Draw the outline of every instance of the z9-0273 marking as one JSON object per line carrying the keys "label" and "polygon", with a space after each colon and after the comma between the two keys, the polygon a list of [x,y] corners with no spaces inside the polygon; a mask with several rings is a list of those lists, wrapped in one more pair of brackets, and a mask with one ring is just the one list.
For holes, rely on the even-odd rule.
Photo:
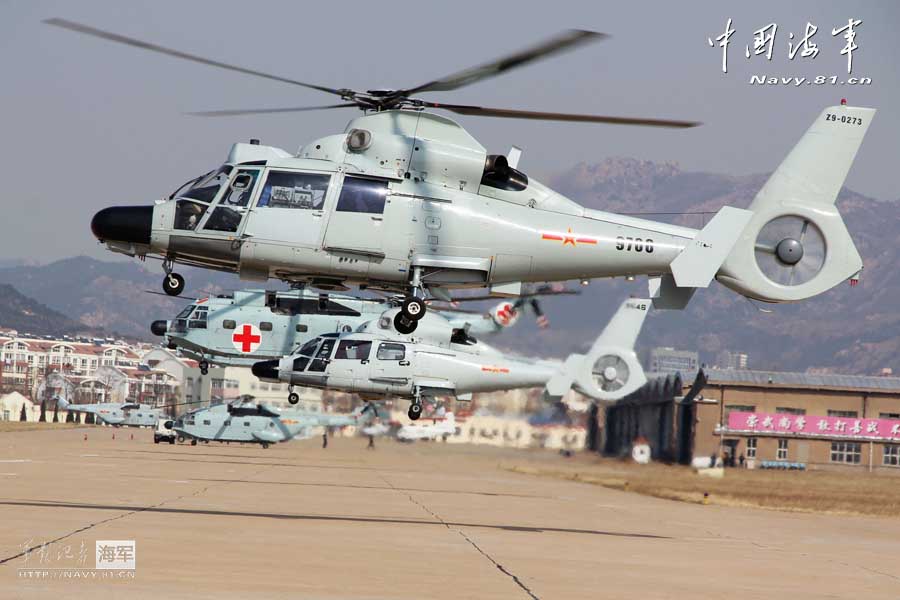
{"label": "z9-0273 marking", "polygon": [[852,125],[863,125],[863,119],[859,117],[854,117],[843,115],[838,118],[837,114],[830,113],[826,113],[825,120],[828,121],[839,122]]}
{"label": "z9-0273 marking", "polygon": [[616,250],[620,250],[651,253],[654,251],[654,240],[649,238],[645,239],[620,236],[617,236],[616,241]]}

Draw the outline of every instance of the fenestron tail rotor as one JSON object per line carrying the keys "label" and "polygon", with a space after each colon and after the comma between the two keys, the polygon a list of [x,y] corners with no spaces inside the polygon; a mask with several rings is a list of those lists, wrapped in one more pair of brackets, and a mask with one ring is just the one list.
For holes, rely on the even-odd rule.
{"label": "fenestron tail rotor", "polygon": [[808,282],[818,274],[824,265],[826,254],[826,245],[824,236],[821,231],[812,221],[800,216],[788,215],[775,218],[764,225],[757,236],[754,251],[756,262],[763,274],[773,282],[787,286],[795,286]]}
{"label": "fenestron tail rotor", "polygon": [[607,38],[607,34],[582,30],[567,30],[526,49],[474,67],[419,85],[403,89],[371,90],[363,91],[319,85],[219,61],[60,18],[44,19],[46,24],[109,41],[200,64],[336,95],[345,102],[318,106],[244,108],[193,112],[187,113],[194,116],[219,117],[277,114],[356,107],[366,111],[437,108],[464,115],[490,117],[678,128],[695,127],[699,122],[665,119],[577,114],[489,107],[428,101],[414,97],[415,94],[455,90],[581,46]]}
{"label": "fenestron tail rotor", "polygon": [[617,355],[610,354],[599,357],[594,363],[592,370],[594,381],[596,386],[605,392],[613,392],[622,388],[628,382],[630,371],[627,362]]}

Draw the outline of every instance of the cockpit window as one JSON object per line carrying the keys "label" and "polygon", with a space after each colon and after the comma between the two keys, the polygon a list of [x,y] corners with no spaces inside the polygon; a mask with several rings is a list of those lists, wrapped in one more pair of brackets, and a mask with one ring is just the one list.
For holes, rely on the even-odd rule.
{"label": "cockpit window", "polygon": [[319,338],[316,338],[309,341],[302,346],[299,353],[304,356],[312,356],[314,353],[319,343]]}
{"label": "cockpit window", "polygon": [[335,355],[336,360],[346,359],[349,360],[368,360],[372,345],[372,341],[356,340],[344,340],[339,343],[338,349]]}
{"label": "cockpit window", "polygon": [[270,171],[268,175],[257,205],[259,207],[319,210],[323,208],[331,176],[326,174],[320,174],[274,171]]}
{"label": "cockpit window", "polygon": [[233,168],[228,165],[224,165],[217,170],[209,172],[204,176],[200,178],[184,192],[176,191],[176,198],[187,198],[196,200],[207,203],[211,203],[215,198],[222,185],[226,183]]}
{"label": "cockpit window", "polygon": [[227,188],[204,225],[204,229],[208,230],[228,232],[237,232],[239,226],[244,213],[241,209],[248,205],[254,190],[259,171],[255,170],[240,170]]}
{"label": "cockpit window", "polygon": [[208,208],[208,205],[197,202],[186,200],[177,200],[176,207],[174,225],[174,229],[192,231],[198,226],[200,221]]}
{"label": "cockpit window", "polygon": [[314,359],[311,363],[308,370],[311,371],[323,372],[330,361],[330,356],[334,348],[336,340],[335,338],[323,338],[322,344]]}

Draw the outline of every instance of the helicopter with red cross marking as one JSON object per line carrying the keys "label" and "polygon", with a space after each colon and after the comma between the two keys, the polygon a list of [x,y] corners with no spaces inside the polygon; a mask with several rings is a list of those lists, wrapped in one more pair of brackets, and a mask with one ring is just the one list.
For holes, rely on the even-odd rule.
{"label": "helicopter with red cross marking", "polygon": [[506,155],[489,153],[463,126],[433,110],[472,116],[685,129],[700,124],[694,121],[534,111],[438,102],[420,97],[424,94],[453,91],[574,48],[605,39],[605,33],[570,30],[519,52],[412,87],[361,91],[320,85],[229,64],[55,17],[45,23],[74,32],[200,64],[329,94],[338,101],[330,105],[207,111],[195,114],[214,118],[318,110],[362,109],[363,115],[351,120],[344,131],[308,142],[294,152],[259,144],[258,140],[233,144],[223,164],[184,184],[154,205],[104,208],[94,216],[91,226],[94,235],[112,251],[143,259],[148,256],[162,259],[165,293],[179,295],[186,284],[173,265],[184,264],[237,273],[244,280],[265,281],[271,278],[335,291],[352,285],[400,294],[396,328],[411,334],[426,311],[426,298],[448,299],[453,288],[488,288],[493,295],[516,297],[527,283],[647,275],[656,308],[685,308],[694,292],[715,280],[748,298],[774,303],[805,300],[859,276],[863,262],[834,203],[876,110],[842,104],[824,109],[746,209],[725,206],[700,230],[586,208],[535,180],[520,169],[521,151],[515,147]]}

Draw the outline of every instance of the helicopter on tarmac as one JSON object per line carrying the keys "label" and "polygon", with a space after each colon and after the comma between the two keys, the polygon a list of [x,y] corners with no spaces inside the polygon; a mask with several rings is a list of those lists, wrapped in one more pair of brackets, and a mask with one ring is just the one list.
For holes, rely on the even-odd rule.
{"label": "helicopter on tarmac", "polygon": [[634,344],[652,304],[649,299],[628,299],[623,303],[586,354],[572,354],[564,361],[537,359],[509,356],[467,335],[464,330],[452,330],[446,319],[432,314],[424,314],[415,333],[405,334],[395,329],[395,316],[401,309],[393,308],[352,334],[329,333],[309,341],[297,353],[278,359],[253,364],[252,373],[262,380],[356,393],[365,400],[380,399],[389,396],[410,398],[411,402],[408,412],[409,419],[417,420],[421,414],[423,397],[451,395],[460,400],[470,400],[473,392],[486,392],[544,386],[547,398],[560,398],[572,388],[596,401],[616,401],[641,387],[647,379],[635,355]]}
{"label": "helicopter on tarmac", "polygon": [[298,411],[280,411],[272,407],[253,401],[252,397],[242,397],[228,404],[220,404],[187,412],[172,423],[171,428],[176,431],[180,441],[190,439],[193,446],[199,441],[240,442],[260,443],[264,449],[273,443],[283,442],[300,437],[306,437],[309,429],[320,426],[335,427],[368,425],[376,415],[374,406],[366,404],[350,414]]}
{"label": "helicopter on tarmac", "polygon": [[155,407],[145,404],[130,402],[96,403],[92,404],[72,404],[62,397],[56,397],[58,405],[62,410],[93,414],[96,419],[108,425],[116,426],[151,427],[164,415],[164,409],[160,407]]}
{"label": "helicopter on tarmac", "polygon": [[842,105],[825,108],[745,210],[726,206],[699,230],[585,208],[534,180],[518,168],[521,151],[492,155],[460,125],[428,108],[475,116],[681,128],[696,126],[697,122],[517,110],[437,102],[420,98],[420,94],[452,91],[607,36],[592,31],[568,31],[535,46],[488,63],[413,87],[362,91],[318,85],[216,61],[54,17],[44,22],[72,31],[190,61],[327,93],[341,101],[327,106],[213,111],[193,114],[217,116],[282,113],[320,109],[359,108],[366,114],[351,120],[344,132],[311,141],[294,153],[252,142],[234,144],[223,165],[190,181],[153,206],[106,207],[93,217],[92,231],[110,250],[141,258],[162,258],[165,293],[179,295],[185,280],[172,270],[177,263],[235,272],[244,280],[278,279],[335,290],[352,285],[404,294],[397,327],[411,333],[426,310],[425,298],[447,299],[451,288],[486,287],[495,295],[516,296],[526,282],[647,275],[656,308],[685,308],[696,289],[708,287],[713,279],[749,298],[772,303],[798,301],[821,294],[845,280],[856,281],[864,264],[834,203],[876,110]]}
{"label": "helicopter on tarmac", "polygon": [[[151,332],[162,337],[168,347],[198,361],[201,373],[206,374],[211,363],[223,366],[250,366],[259,361],[278,358],[294,352],[308,341],[326,333],[347,333],[378,317],[392,305],[389,299],[361,298],[340,294],[316,293],[306,289],[281,290],[238,290],[228,294],[201,298],[188,305],[171,320],[156,320],[151,325]],[[537,288],[533,292],[513,301],[503,301],[486,313],[473,313],[454,307],[439,310],[453,330],[464,329],[471,335],[495,334],[514,324],[526,306],[533,310],[540,326],[547,322],[536,297],[545,295],[578,294],[576,290]]]}

